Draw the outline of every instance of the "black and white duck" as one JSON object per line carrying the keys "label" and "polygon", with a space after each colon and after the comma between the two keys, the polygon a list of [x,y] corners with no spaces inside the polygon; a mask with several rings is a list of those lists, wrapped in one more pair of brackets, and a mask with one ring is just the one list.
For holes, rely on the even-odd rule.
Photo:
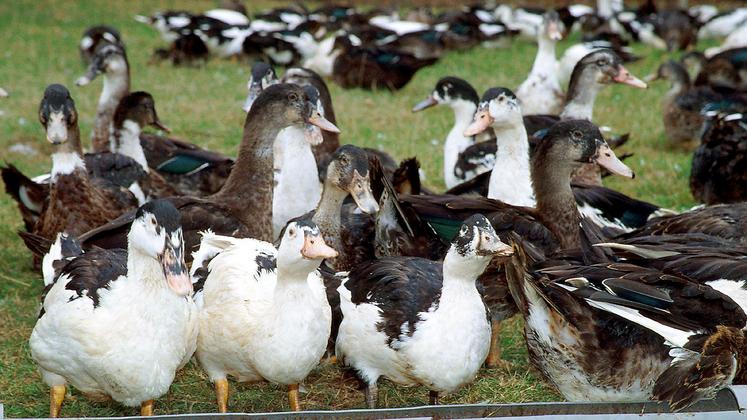
{"label": "black and white duck", "polygon": [[424,67],[434,63],[438,60],[434,58],[419,59],[409,54],[397,52],[396,50],[388,50],[377,47],[361,45],[357,37],[350,35],[343,35],[336,38],[333,51],[339,50],[339,54],[335,60],[332,73],[333,80],[341,86],[347,88],[359,87],[369,89],[382,88],[392,90],[398,90],[408,83],[417,71]]}
{"label": "black and white duck", "polygon": [[[179,191],[187,191],[195,195],[207,195],[216,192],[224,183],[233,164],[233,159],[201,148],[185,141],[158,135],[143,133],[139,138],[149,166],[158,171]],[[99,100],[93,132],[93,150],[97,152],[110,150],[110,127],[119,102],[129,93],[130,87],[129,67],[125,51],[119,46],[107,44],[98,49],[85,74],[75,82],[80,86],[87,85],[100,74],[103,74],[103,88]]]}
{"label": "black and white duck", "polygon": [[700,136],[700,144],[693,154],[690,177],[690,190],[696,200],[707,205],[739,202],[747,200],[747,190],[743,189],[747,182],[747,157],[742,151],[747,143],[747,116],[742,112],[708,111],[706,115],[702,132]]}
{"label": "black and white duck", "polygon": [[215,387],[219,412],[226,413],[228,404],[228,374],[243,382],[267,381],[287,385],[290,409],[294,411],[300,410],[299,385],[319,362],[325,350],[330,332],[331,312],[322,278],[317,269],[324,258],[335,258],[337,252],[326,244],[318,227],[309,222],[291,222],[287,227],[277,249],[270,243],[248,238],[242,239],[205,233],[193,264],[193,282],[202,285],[202,303],[199,309],[199,322],[200,330],[196,353],[197,358]]}
{"label": "black and white duck", "polygon": [[543,15],[542,23],[537,35],[538,50],[531,70],[526,80],[520,84],[515,94],[519,99],[522,111],[525,115],[544,114],[559,114],[563,108],[565,96],[561,88],[557,74],[557,68],[558,64],[555,52],[557,42],[562,39],[564,30],[563,25],[558,14],[555,10],[550,10]]}
{"label": "black and white duck", "polygon": [[[283,128],[293,125],[315,124],[323,129],[336,130],[338,129],[318,114],[303,88],[292,84],[277,84],[269,87],[260,94],[247,115],[237,160],[226,182],[216,194],[203,198],[188,196],[172,197],[168,199],[181,212],[187,249],[191,250],[199,244],[199,232],[209,228],[218,234],[239,237],[249,237],[266,241],[273,241],[272,209],[273,205],[273,145],[278,134]],[[116,247],[124,242],[123,235],[135,215],[129,213],[89,232],[80,239],[87,246]]]}
{"label": "black and white duck", "polygon": [[465,221],[452,243],[443,263],[417,258],[384,258],[356,267],[345,275],[339,289],[343,318],[336,344],[336,356],[346,365],[352,367],[365,385],[366,403],[370,409],[377,406],[377,381],[382,376],[396,383],[404,385],[422,385],[430,389],[430,404],[437,404],[441,393],[450,393],[472,380],[488,355],[491,331],[488,315],[474,281],[486,268],[492,257],[510,255],[510,248],[501,242],[488,220],[478,213]]}
{"label": "black and white duck", "polygon": [[29,339],[30,355],[38,365],[44,382],[50,387],[50,417],[58,417],[68,384],[91,397],[109,397],[126,406],[140,406],[140,415],[153,415],[153,401],[168,391],[177,371],[189,361],[196,348],[198,328],[198,312],[191,295],[192,289],[183,255],[184,249],[179,213],[168,201],[154,200],[139,208],[129,231],[126,249],[106,250],[98,249],[83,253],[74,238],[61,233],[45,258],[45,266],[52,269],[45,271],[45,287],[40,314]]}
{"label": "black and white duck", "polygon": [[738,48],[727,49],[713,55],[707,56],[703,53],[694,51],[683,55],[680,61],[691,72],[691,77],[695,86],[707,85],[718,92],[726,94],[747,90],[747,46]]}
{"label": "black and white duck", "polygon": [[124,48],[124,44],[122,40],[119,32],[116,28],[106,25],[98,25],[87,28],[83,34],[79,44],[79,50],[83,61],[86,65],[91,62],[97,49],[104,44],[112,44]]}

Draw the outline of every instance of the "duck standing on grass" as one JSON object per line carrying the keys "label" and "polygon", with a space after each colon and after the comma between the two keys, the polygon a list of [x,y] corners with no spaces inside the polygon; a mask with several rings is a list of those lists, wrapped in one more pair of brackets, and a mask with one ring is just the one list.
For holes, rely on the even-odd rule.
{"label": "duck standing on grass", "polygon": [[330,330],[331,312],[321,276],[317,270],[323,259],[337,257],[337,252],[326,244],[318,227],[313,223],[298,221],[287,225],[277,251],[271,243],[248,239],[240,239],[206,233],[195,256],[192,272],[194,282],[203,286],[197,358],[215,386],[219,412],[227,412],[228,392],[228,374],[243,382],[268,381],[287,385],[290,408],[294,411],[300,410],[298,391],[299,384],[319,362],[325,351]]}
{"label": "duck standing on grass", "polygon": [[489,221],[482,215],[476,214],[465,221],[452,243],[443,263],[412,257],[390,257],[377,260],[356,267],[347,274],[339,288],[343,318],[336,344],[336,356],[346,365],[354,368],[365,384],[366,403],[369,408],[375,408],[377,400],[377,380],[382,376],[402,385],[420,384],[429,388],[431,404],[438,404],[439,393],[454,391],[474,378],[487,355],[490,345],[491,329],[487,310],[474,282],[485,269],[493,256],[509,256],[512,250],[500,241]]}
{"label": "duck standing on grass", "polygon": [[184,250],[180,214],[169,201],[155,200],[140,207],[129,231],[127,249],[107,250],[98,249],[83,253],[77,240],[64,234],[59,235],[44,260],[45,291],[42,297],[42,309],[29,341],[31,356],[38,365],[44,381],[50,388],[50,417],[58,417],[68,383],[85,394],[95,397],[109,397],[126,406],[140,406],[140,415],[153,415],[153,400],[167,393],[177,371],[188,362],[195,350],[197,338],[197,309],[192,298],[192,289],[183,255]]}

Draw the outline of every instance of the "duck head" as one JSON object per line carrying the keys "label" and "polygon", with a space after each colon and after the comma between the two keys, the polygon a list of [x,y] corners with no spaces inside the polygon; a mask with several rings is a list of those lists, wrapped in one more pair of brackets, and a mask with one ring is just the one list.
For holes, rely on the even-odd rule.
{"label": "duck head", "polygon": [[565,29],[563,22],[562,22],[558,13],[555,9],[549,9],[543,16],[543,18],[540,35],[546,39],[553,41],[558,41],[562,40]]}
{"label": "duck head", "polygon": [[[596,163],[612,173],[629,178],[634,178],[634,173],[629,167],[619,160],[604,139],[597,126],[586,120],[569,120],[559,122],[551,127],[540,142],[536,153],[544,159],[548,159],[556,165],[567,166],[566,170],[570,174],[572,170],[582,164],[591,163]],[[541,159],[535,158],[535,164]]]}
{"label": "duck head", "polygon": [[155,102],[152,96],[148,92],[139,91],[128,94],[121,100],[114,115],[114,127],[122,127],[124,122],[129,120],[135,123],[141,128],[149,125],[157,128],[169,133],[170,129],[159,120],[155,107]]}
{"label": "duck head", "polygon": [[295,221],[289,223],[286,227],[278,248],[278,259],[280,263],[279,269],[287,269],[287,267],[294,267],[294,271],[298,270],[302,274],[306,275],[317,268],[324,259],[338,257],[338,252],[328,245],[324,240],[320,230],[317,225],[310,221]]}
{"label": "duck head", "polygon": [[156,260],[161,266],[166,284],[173,292],[180,296],[186,296],[192,294],[192,286],[184,259],[184,247],[181,223],[181,215],[171,202],[159,199],[148,202],[138,209],[131,227],[128,239],[129,247],[129,252],[137,252],[145,257]]}
{"label": "duck head", "polygon": [[[320,121],[320,117],[326,121],[327,121],[324,115],[324,108],[320,98],[320,94],[316,87],[312,85],[304,85],[303,88],[307,95],[309,102],[312,107],[312,117],[318,121]],[[306,123],[304,129],[304,138],[306,142],[313,146],[320,145],[323,141],[322,129],[319,126],[312,123]]]}
{"label": "duck head", "polygon": [[412,109],[412,112],[418,112],[431,107],[442,104],[446,104],[452,106],[457,106],[460,101],[465,101],[475,105],[480,101],[477,93],[471,85],[462,79],[455,77],[446,77],[439,80],[431,94],[424,100],[415,105]]}
{"label": "duck head", "polygon": [[489,259],[495,256],[510,256],[513,252],[512,248],[501,241],[488,219],[483,214],[475,214],[463,222],[458,233],[452,241],[452,247],[459,255],[463,257],[483,259]]}
{"label": "duck head", "polygon": [[680,64],[672,60],[668,60],[659,66],[656,73],[646,76],[645,78],[647,82],[651,82],[659,80],[667,80],[674,84],[682,84],[686,86],[690,86],[690,78],[685,68]]}
{"label": "duck head", "polygon": [[278,79],[273,68],[269,64],[262,62],[257,62],[252,66],[250,78],[247,83],[248,95],[242,108],[245,112],[249,112],[253,103],[261,92],[269,86],[279,83]]}
{"label": "duck head", "polygon": [[464,136],[473,136],[484,131],[489,127],[499,128],[508,126],[512,126],[518,123],[523,123],[521,109],[518,99],[510,89],[498,87],[488,89],[483,96],[479,104],[472,123],[464,132]]}
{"label": "duck head", "polygon": [[77,127],[77,113],[74,102],[67,88],[59,84],[52,84],[47,87],[39,108],[39,121],[43,125],[46,132],[46,137],[49,142],[54,145],[61,145],[67,143],[70,138],[70,134],[74,127]]}
{"label": "duck head", "polygon": [[294,84],[278,83],[263,90],[254,102],[247,116],[247,121],[257,119],[261,120],[267,117],[258,114],[266,112],[276,118],[280,119],[279,125],[283,126],[302,125],[309,124],[314,125],[325,131],[336,133],[340,132],[336,126],[324,118],[309,97],[306,90],[302,87]]}
{"label": "duck head", "polygon": [[128,65],[125,52],[121,46],[113,44],[105,43],[100,46],[95,52],[87,69],[85,74],[76,80],[75,84],[78,86],[84,86],[88,84],[97,77],[100,73],[120,73],[128,71]]}
{"label": "duck head", "polygon": [[379,206],[372,193],[370,183],[370,176],[368,155],[364,150],[352,145],[343,145],[335,152],[327,169],[327,181],[341,190],[349,193],[360,210],[366,213],[371,214],[378,212]]}
{"label": "duck head", "polygon": [[591,78],[596,84],[605,85],[615,83],[619,83],[643,89],[647,87],[646,83],[634,76],[623,66],[621,58],[611,50],[607,49],[601,49],[590,53],[583,57],[575,66],[571,76],[571,81],[568,89],[569,93],[575,91],[577,85],[582,79]]}

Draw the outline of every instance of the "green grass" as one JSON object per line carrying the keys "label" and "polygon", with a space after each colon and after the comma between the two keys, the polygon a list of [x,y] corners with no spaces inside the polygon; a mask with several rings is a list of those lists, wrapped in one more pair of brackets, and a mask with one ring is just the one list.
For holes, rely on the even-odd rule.
{"label": "green grass", "polygon": [[[12,96],[0,102],[6,116],[0,117],[0,156],[32,175],[48,171],[50,150],[37,119],[37,107],[44,89],[49,83],[58,82],[69,86],[77,105],[84,139],[88,139],[102,82],[97,81],[82,89],[74,86],[73,81],[84,72],[76,46],[85,27],[104,22],[120,29],[127,45],[132,72],[132,89],[152,92],[161,119],[174,129],[174,134],[215,150],[234,155],[241,136],[244,117],[241,108],[249,66],[243,62],[215,60],[200,68],[174,68],[168,64],[148,64],[153,49],[164,44],[155,31],[132,20],[134,13],[149,14],[159,9],[176,8],[198,11],[214,7],[214,2],[182,1],[122,2],[0,1],[0,45],[3,45],[0,83]],[[428,94],[441,76],[457,75],[473,83],[480,92],[492,86],[516,87],[525,77],[535,56],[534,44],[517,40],[509,48],[496,50],[477,48],[464,52],[451,52],[435,65],[420,71],[409,85],[397,93],[344,90],[330,84],[343,142],[381,148],[400,158],[418,155],[426,174],[426,185],[441,190],[442,143],[452,123],[451,111],[445,107],[413,115],[409,108]],[[15,232],[23,225],[13,202],[4,193],[0,198],[0,297],[0,403],[4,403],[7,417],[47,416],[48,405],[47,388],[42,382],[29,355],[27,340],[35,322],[42,285],[40,275],[31,269],[31,258]],[[608,185],[635,197],[679,210],[694,204],[688,188],[690,153],[668,150],[662,132],[660,99],[667,86],[658,84],[645,91],[619,86],[610,87],[600,95],[595,112],[596,123],[613,127],[616,132],[631,132],[632,139],[624,150],[636,153],[628,162],[638,175],[635,180],[608,179]],[[513,319],[503,331],[504,357],[513,364],[509,369],[481,371],[477,381],[444,400],[448,403],[555,401],[561,397],[529,367],[520,331],[522,323]],[[306,381],[302,403],[306,409],[339,409],[363,406],[363,397],[356,384],[337,367],[327,365],[317,368]],[[170,393],[156,402],[157,414],[214,411],[212,386],[194,363],[179,373]],[[288,409],[284,390],[271,384],[232,385],[230,408],[234,411],[275,411]],[[137,411],[112,403],[90,402],[73,389],[63,407],[63,416],[107,416],[134,415]],[[380,400],[382,406],[393,407],[425,404],[427,393],[423,388],[404,388],[383,383]],[[636,45],[636,52],[647,58],[628,67],[640,77],[654,71],[666,55]],[[19,143],[32,147],[37,153],[32,156],[8,152],[10,146]],[[571,43],[566,40],[560,50]]]}

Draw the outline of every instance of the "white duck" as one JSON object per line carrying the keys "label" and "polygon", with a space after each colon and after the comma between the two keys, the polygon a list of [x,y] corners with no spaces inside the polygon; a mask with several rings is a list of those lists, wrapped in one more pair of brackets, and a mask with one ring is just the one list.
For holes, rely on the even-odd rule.
{"label": "white duck", "polygon": [[183,243],[179,212],[166,200],[154,200],[140,207],[128,236],[128,249],[108,250],[98,249],[83,253],[76,241],[62,234],[53,245],[43,263],[46,288],[42,301],[42,309],[29,341],[32,357],[38,365],[44,382],[51,387],[50,417],[58,417],[68,383],[87,395],[109,397],[127,406],[140,406],[140,415],[152,415],[153,401],[168,391],[177,370],[188,362],[195,350],[197,337],[197,309],[191,296],[192,290],[183,256]]}
{"label": "white duck", "polygon": [[545,114],[558,114],[563,110],[565,96],[561,88],[557,73],[558,64],[555,53],[556,43],[562,39],[563,25],[557,12],[551,9],[544,14],[542,24],[537,33],[538,51],[532,68],[526,80],[517,88],[516,95],[520,101],[524,115]]}
{"label": "white duck", "polygon": [[339,289],[343,317],[336,343],[336,355],[344,364],[353,368],[366,385],[366,404],[375,409],[377,397],[377,382],[381,375],[398,384],[407,385],[419,384],[429,388],[431,404],[437,404],[440,392],[452,392],[473,379],[488,354],[491,332],[486,308],[475,285],[476,278],[483,272],[494,255],[510,255],[513,251],[499,239],[490,223],[484,216],[478,214],[466,219],[442,263],[415,257],[392,257],[379,259],[355,268],[346,275],[342,272],[343,282]]}
{"label": "white duck", "polygon": [[195,256],[192,269],[193,282],[205,284],[201,292],[200,329],[196,355],[201,365],[214,385],[220,412],[227,412],[228,390],[227,375],[233,376],[239,381],[268,381],[287,385],[291,410],[299,411],[298,385],[319,362],[325,351],[331,326],[331,313],[322,279],[317,270],[323,258],[334,258],[338,253],[325,243],[318,228],[311,222],[292,222],[288,226],[277,250],[269,243],[248,238],[240,239],[206,233]]}

